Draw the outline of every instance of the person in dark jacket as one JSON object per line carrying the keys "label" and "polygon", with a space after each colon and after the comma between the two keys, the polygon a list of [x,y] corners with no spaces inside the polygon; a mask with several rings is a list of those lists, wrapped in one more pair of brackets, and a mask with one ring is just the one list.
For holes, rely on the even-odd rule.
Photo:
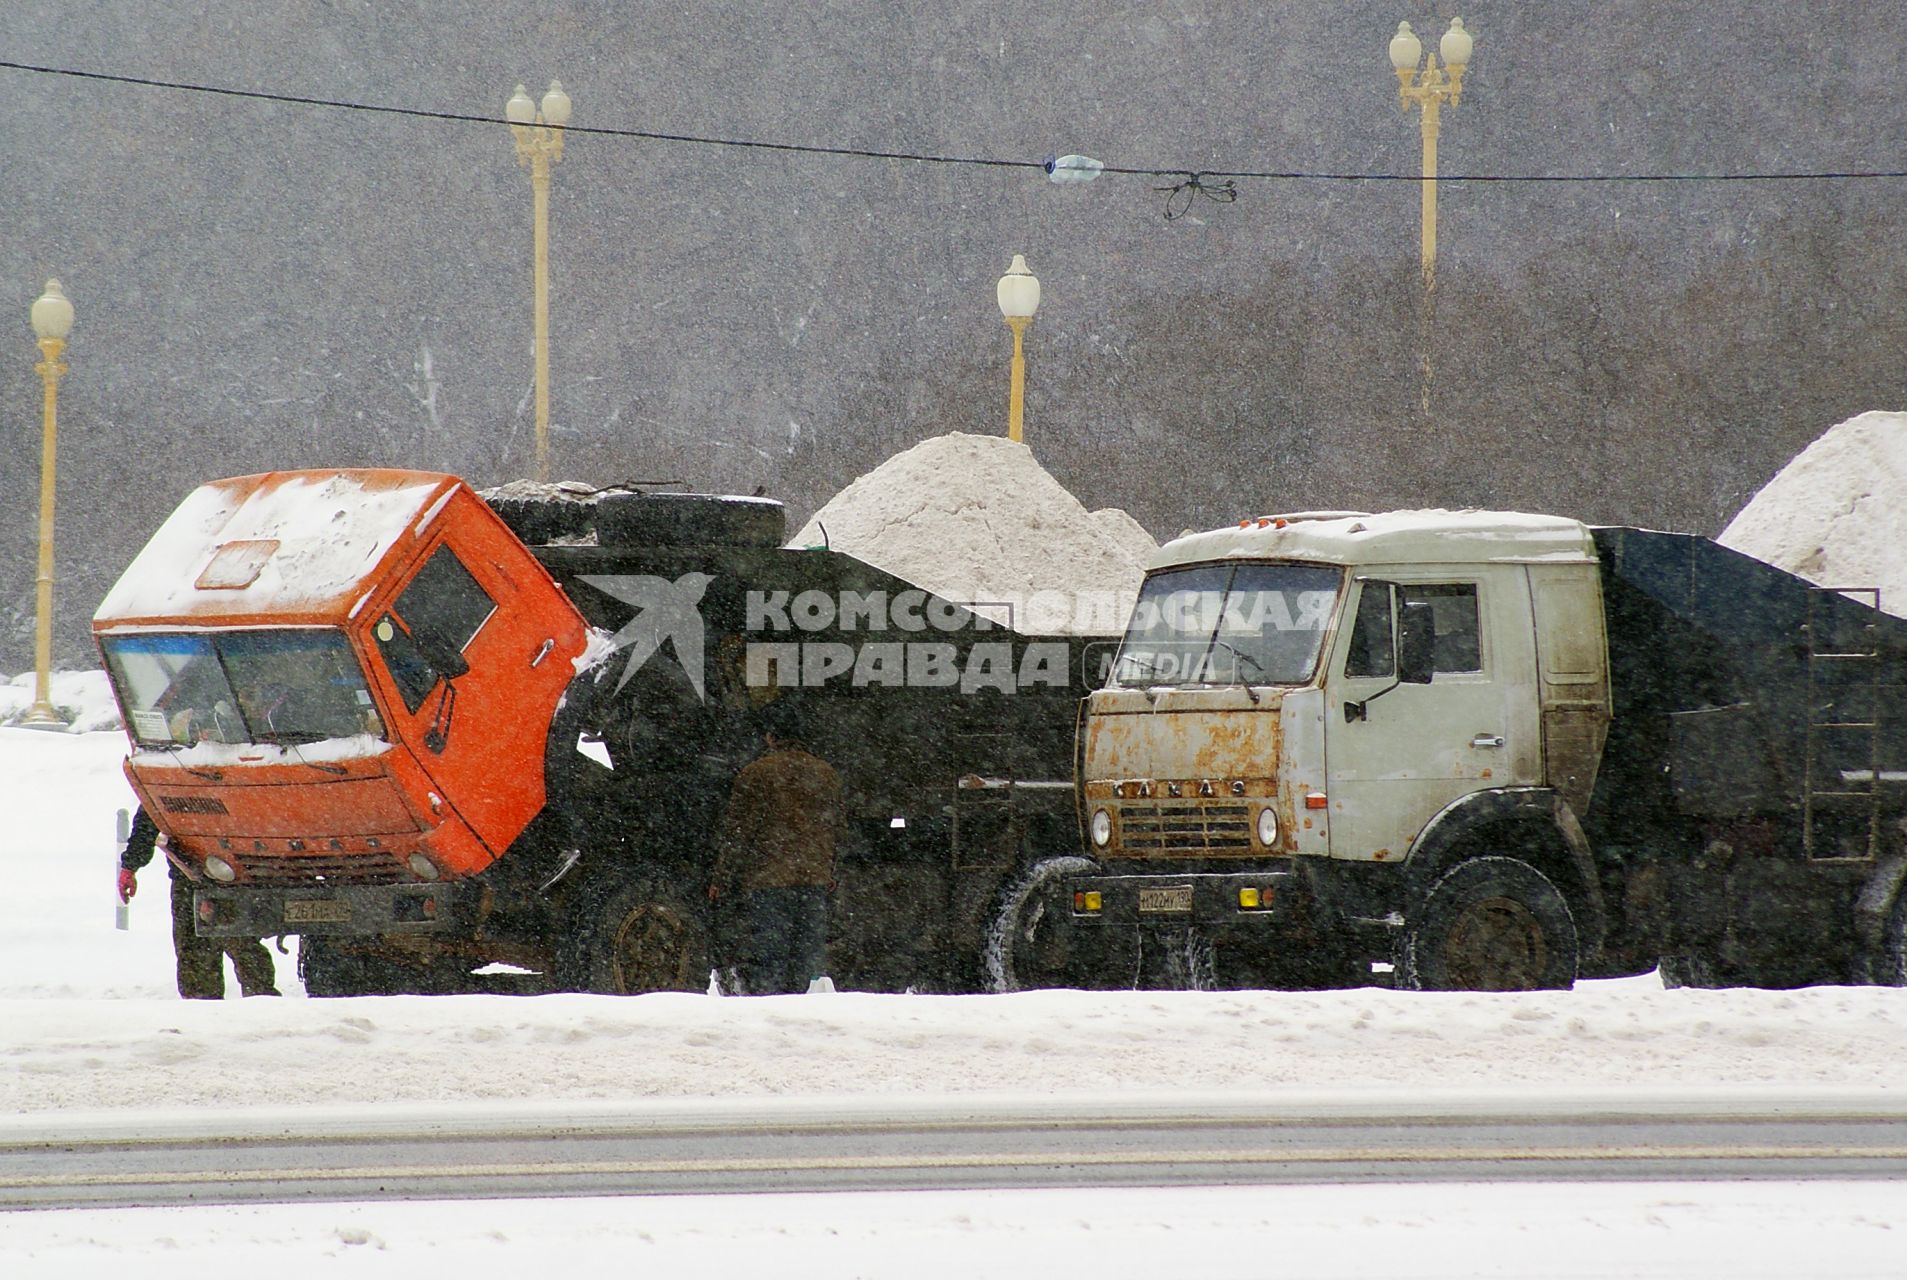
{"label": "person in dark jacket", "polygon": [[829,894],[832,886],[836,836],[840,824],[841,782],[835,769],[804,746],[799,707],[785,698],[764,708],[766,751],[737,774],[722,825],[719,850],[709,894],[712,900],[731,890],[740,897],[749,939],[739,973],[749,994],[803,991],[827,971],[826,950]]}
{"label": "person in dark jacket", "polygon": [[[275,986],[275,967],[270,952],[259,939],[242,938],[220,939],[199,937],[193,917],[193,883],[168,859],[171,889],[171,910],[179,995],[187,999],[222,999],[225,992],[223,958],[230,955],[244,996],[280,994]],[[121,856],[117,887],[122,901],[129,902],[137,891],[136,873],[152,860],[160,832],[142,807],[135,813],[127,845]]]}

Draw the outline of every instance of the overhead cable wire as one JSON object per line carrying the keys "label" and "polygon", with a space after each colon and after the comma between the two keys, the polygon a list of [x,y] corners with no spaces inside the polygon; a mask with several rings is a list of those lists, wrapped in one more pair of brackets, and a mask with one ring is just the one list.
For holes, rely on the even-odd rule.
{"label": "overhead cable wire", "polygon": [[[503,117],[324,98],[0,60],[0,69],[175,92],[434,121],[492,126],[511,123]],[[976,167],[1046,169],[1047,161],[983,156],[969,156],[728,137],[602,126],[570,124],[562,126],[566,136],[587,136],[825,156]],[[1733,183],[1907,179],[1907,169],[1838,170],[1532,174],[1480,173],[1437,174],[1440,183],[1537,184],[1588,183]],[[1227,185],[1235,180],[1423,183],[1422,174],[1361,171],[1210,169],[1105,165],[1097,173],[1182,180],[1168,189],[1169,201],[1201,195],[1226,203],[1237,196]]]}

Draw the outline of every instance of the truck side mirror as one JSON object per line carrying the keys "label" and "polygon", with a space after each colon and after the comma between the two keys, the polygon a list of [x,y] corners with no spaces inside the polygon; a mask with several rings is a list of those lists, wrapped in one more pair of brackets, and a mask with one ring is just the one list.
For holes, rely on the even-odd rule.
{"label": "truck side mirror", "polygon": [[1400,683],[1427,684],[1432,682],[1435,663],[1436,625],[1433,605],[1425,601],[1406,601],[1401,606],[1399,618],[1397,677]]}
{"label": "truck side mirror", "polygon": [[469,664],[461,652],[440,637],[424,634],[417,637],[419,651],[434,670],[446,679],[454,681],[469,672]]}

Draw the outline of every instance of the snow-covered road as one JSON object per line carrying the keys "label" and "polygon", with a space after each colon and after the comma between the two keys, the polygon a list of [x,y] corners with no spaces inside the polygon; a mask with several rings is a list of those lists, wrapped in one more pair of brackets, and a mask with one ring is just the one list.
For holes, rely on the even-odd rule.
{"label": "snow-covered road", "polygon": [[[1391,1100],[1430,1090],[1497,1098],[1506,1090],[1858,1090],[1894,1094],[1907,1052],[1907,990],[1824,988],[1792,992],[1664,990],[1653,976],[1530,995],[1343,993],[1031,993],[1002,998],[824,994],[749,1000],[700,997],[488,996],[307,1001],[281,956],[282,999],[188,1005],[173,996],[163,872],[147,871],[126,932],[113,929],[113,813],[131,799],[116,770],[125,745],[117,733],[46,735],[0,728],[8,833],[0,859],[0,1110],[22,1123],[79,1123],[82,1112],[153,1124],[253,1107],[340,1107],[368,1117],[401,1118],[427,1106],[781,1099],[1261,1095],[1338,1091]],[[750,1274],[772,1248],[779,1274],[927,1276],[1030,1271],[1124,1275],[1907,1275],[1907,1197],[1895,1183],[1619,1185],[1563,1187],[1151,1190],[433,1204],[12,1214],[0,1219],[0,1268],[10,1274],[91,1275],[139,1261],[142,1276],[201,1274],[254,1262],[347,1258],[362,1275],[458,1264],[480,1274],[612,1259],[673,1275]]]}

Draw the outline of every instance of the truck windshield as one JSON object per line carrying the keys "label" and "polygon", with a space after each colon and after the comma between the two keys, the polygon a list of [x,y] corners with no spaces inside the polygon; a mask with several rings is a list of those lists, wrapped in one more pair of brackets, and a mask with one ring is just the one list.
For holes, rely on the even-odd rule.
{"label": "truck windshield", "polygon": [[1341,569],[1297,564],[1221,564],[1164,570],[1150,575],[1143,584],[1111,675],[1112,684],[1129,687],[1164,685],[1298,685],[1310,679],[1342,583]]}
{"label": "truck windshield", "polygon": [[262,631],[145,634],[105,637],[103,643],[109,673],[127,712],[135,740],[153,746],[193,745],[201,742],[295,744],[384,732],[356,657],[343,633],[332,629],[277,629]]}

